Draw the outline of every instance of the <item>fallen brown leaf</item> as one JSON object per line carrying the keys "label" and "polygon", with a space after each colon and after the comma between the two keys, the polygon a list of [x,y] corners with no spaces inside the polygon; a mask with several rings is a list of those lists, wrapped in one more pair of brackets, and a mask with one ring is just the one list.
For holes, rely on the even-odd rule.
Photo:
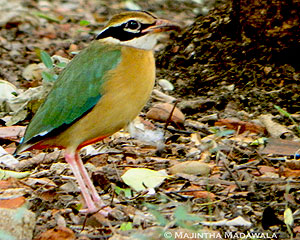
{"label": "fallen brown leaf", "polygon": [[288,177],[296,177],[296,178],[300,177],[300,170],[294,170],[287,168],[285,168],[280,172],[281,176]]}
{"label": "fallen brown leaf", "polygon": [[189,189],[191,188],[185,189],[189,191],[186,191],[182,192],[182,195],[185,195],[192,196],[196,198],[208,199],[209,201],[213,201],[216,197],[217,196],[213,193],[207,191],[199,190],[199,186],[198,189]]}
{"label": "fallen brown leaf", "polygon": [[0,127],[0,139],[3,139],[13,141],[19,141],[20,139],[24,134],[26,127],[22,126],[10,126],[6,127]]}
{"label": "fallen brown leaf", "polygon": [[[166,122],[170,116],[171,113],[173,109],[174,105],[169,103],[159,103],[157,104],[156,104],[147,112],[146,117],[157,121]],[[183,113],[176,107],[175,108],[172,114],[170,121],[176,124],[177,125],[183,124],[185,117]]]}
{"label": "fallen brown leaf", "polygon": [[277,171],[274,167],[268,166],[262,165],[264,166],[258,166],[259,170],[262,174],[265,174],[267,172],[271,172],[276,173]]}
{"label": "fallen brown leaf", "polygon": [[53,181],[48,178],[32,178],[30,177],[22,181],[27,185],[31,187],[43,186],[43,188],[48,188],[46,189],[50,188],[50,189],[54,187],[54,188],[58,186],[53,182]]}
{"label": "fallen brown leaf", "polygon": [[52,229],[51,229],[45,232],[44,232],[34,239],[35,240],[75,240],[76,238],[74,232],[70,229],[66,227],[57,227]]}
{"label": "fallen brown leaf", "polygon": [[274,117],[270,114],[264,114],[266,115],[261,115],[259,116],[259,120],[263,123],[271,137],[276,138],[283,138],[287,139],[287,138],[291,139],[294,138],[294,135],[292,131],[287,128],[287,127],[276,122],[271,119]]}
{"label": "fallen brown leaf", "polygon": [[300,233],[300,226],[296,226],[293,228],[293,232],[296,233]]}
{"label": "fallen brown leaf", "polygon": [[15,209],[20,207],[26,202],[25,197],[21,196],[19,197],[8,199],[0,199],[0,208],[2,208]]}
{"label": "fallen brown leaf", "polygon": [[170,167],[169,171],[170,169],[171,174],[181,173],[195,175],[205,176],[211,173],[211,168],[208,164],[196,161],[186,161],[184,162],[178,163],[171,167]]}
{"label": "fallen brown leaf", "polygon": [[20,181],[15,178],[9,178],[5,180],[0,180],[0,189],[4,190],[5,189],[13,188],[24,187],[24,186]]}
{"label": "fallen brown leaf", "polygon": [[51,189],[49,190],[48,190],[39,194],[39,197],[44,201],[53,202],[51,201],[55,200],[58,195],[57,194],[55,190]]}
{"label": "fallen brown leaf", "polygon": [[262,126],[252,123],[238,120],[234,119],[220,119],[219,121],[215,122],[215,126],[225,126],[229,129],[233,129],[236,130],[240,134],[246,131],[248,131],[256,133],[265,133],[266,131],[266,129]]}
{"label": "fallen brown leaf", "polygon": [[286,162],[285,162],[287,167],[293,170],[300,170],[300,161],[298,160],[286,160]]}
{"label": "fallen brown leaf", "polygon": [[237,185],[233,184],[232,185],[226,186],[223,190],[218,193],[221,193],[227,195],[228,193],[232,193],[237,189]]}
{"label": "fallen brown leaf", "polygon": [[300,148],[300,143],[295,141],[290,140],[286,140],[273,138],[269,138],[267,144],[265,148],[260,151],[260,154],[275,154],[283,156],[284,155],[293,156]]}

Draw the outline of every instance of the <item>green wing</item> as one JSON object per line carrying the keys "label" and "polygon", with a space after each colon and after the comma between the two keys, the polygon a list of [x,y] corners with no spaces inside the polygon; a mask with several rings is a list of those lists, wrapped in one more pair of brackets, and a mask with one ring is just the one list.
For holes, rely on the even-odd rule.
{"label": "green wing", "polygon": [[98,42],[93,42],[91,45],[79,53],[67,66],[60,75],[46,99],[33,118],[26,130],[25,136],[22,140],[21,145],[28,143],[34,143],[40,140],[45,136],[54,135],[62,128],[64,128],[71,124],[94,107],[101,97],[101,87],[105,80],[105,74],[110,70],[114,69],[119,63],[121,59],[121,52],[120,48],[113,47],[109,47]]}

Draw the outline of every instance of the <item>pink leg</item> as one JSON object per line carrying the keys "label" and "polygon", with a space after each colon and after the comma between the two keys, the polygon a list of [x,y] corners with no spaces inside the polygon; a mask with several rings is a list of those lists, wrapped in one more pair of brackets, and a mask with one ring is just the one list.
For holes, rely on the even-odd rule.
{"label": "pink leg", "polygon": [[84,179],[81,175],[80,164],[77,163],[76,158],[76,154],[65,153],[65,158],[68,163],[69,163],[70,167],[73,172],[74,175],[77,180],[83,196],[88,208],[88,212],[95,212],[98,210],[95,205],[91,197],[88,189],[86,186]]}
{"label": "pink leg", "polygon": [[100,207],[106,206],[105,205],[98,194],[91,180],[85,167],[84,166],[82,161],[78,153],[75,154],[75,159],[81,175],[83,179],[86,184],[87,188],[90,190],[93,200],[101,205]]}

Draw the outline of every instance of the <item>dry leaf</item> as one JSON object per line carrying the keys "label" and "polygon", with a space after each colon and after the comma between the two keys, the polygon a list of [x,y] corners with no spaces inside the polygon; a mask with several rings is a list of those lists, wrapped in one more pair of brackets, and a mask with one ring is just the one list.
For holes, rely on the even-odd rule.
{"label": "dry leaf", "polygon": [[[157,121],[166,122],[170,116],[171,113],[173,109],[174,105],[169,103],[159,103],[157,104],[156,104],[147,112],[146,117]],[[185,117],[183,113],[176,107],[175,108],[172,114],[170,121],[176,124],[183,124]]]}
{"label": "dry leaf", "polygon": [[293,170],[288,168],[284,168],[283,171],[280,172],[281,176],[288,177],[292,177],[299,178],[300,176],[300,170]]}
{"label": "dry leaf", "polygon": [[231,220],[223,219],[225,220],[215,221],[216,222],[210,221],[204,221],[200,223],[207,226],[240,226],[251,227],[252,225],[252,223],[244,219],[243,217],[239,216]]}
{"label": "dry leaf", "polygon": [[24,78],[28,81],[33,80],[41,81],[42,79],[42,72],[46,70],[47,69],[45,65],[42,63],[38,63],[40,64],[32,63],[34,64],[30,64],[25,67],[22,74],[23,78]]}
{"label": "dry leaf", "polygon": [[0,145],[0,163],[1,163],[10,168],[13,167],[19,163],[19,162],[15,157],[10,154],[8,154]]}
{"label": "dry leaf", "polygon": [[57,185],[51,180],[47,178],[28,178],[22,181],[27,184],[27,185],[32,187],[41,186],[41,185],[46,188],[57,187]]}
{"label": "dry leaf", "polygon": [[160,185],[168,176],[165,171],[156,171],[144,168],[132,168],[128,170],[121,176],[121,177],[124,182],[129,186],[131,187],[136,191],[143,191],[150,188],[154,188]]}
{"label": "dry leaf", "polygon": [[15,188],[23,187],[25,185],[22,185],[20,181],[18,179],[12,178],[10,178],[6,180],[0,180],[0,189],[4,189]]}
{"label": "dry leaf", "polygon": [[296,226],[293,228],[293,232],[296,233],[300,233],[300,226]]}
{"label": "dry leaf", "polygon": [[26,201],[25,197],[21,196],[18,197],[9,199],[0,199],[0,208],[4,208],[15,209],[21,207]]}
{"label": "dry leaf", "polygon": [[75,240],[76,238],[74,232],[70,229],[66,227],[58,227],[51,229],[41,234],[33,240]]}
{"label": "dry leaf", "polygon": [[292,131],[288,129],[284,126],[272,120],[273,116],[270,114],[264,114],[266,115],[261,115],[259,116],[259,120],[263,123],[271,137],[274,138],[290,138],[290,139],[294,137],[294,135]]}
{"label": "dry leaf", "polygon": [[3,139],[13,141],[17,141],[22,137],[23,137],[26,127],[22,126],[10,126],[6,127],[0,127],[0,139]]}
{"label": "dry leaf", "polygon": [[[216,196],[215,194],[207,191],[200,190],[194,189],[193,189],[189,187],[189,188],[185,189],[189,191],[185,191],[181,193],[183,195],[194,196],[192,197],[204,199],[210,201],[211,201],[215,200]],[[199,187],[197,188],[199,189]]]}
{"label": "dry leaf", "polygon": [[277,171],[274,167],[268,166],[262,165],[264,166],[258,166],[259,170],[262,174],[264,174],[268,172],[276,173]]}
{"label": "dry leaf", "polygon": [[206,176],[211,172],[211,168],[208,164],[199,162],[200,161],[186,161],[177,164],[169,168],[171,174],[174,174],[181,173],[195,175]]}
{"label": "dry leaf", "polygon": [[14,92],[15,93],[17,92],[17,88],[14,85],[7,81],[3,80],[0,79],[0,110],[4,110],[5,111],[7,109],[3,109],[2,102],[7,101],[7,100],[15,98]]}
{"label": "dry leaf", "polygon": [[287,167],[293,170],[300,170],[300,161],[298,160],[286,160],[285,163]]}
{"label": "dry leaf", "polygon": [[238,120],[234,119],[220,119],[219,121],[215,122],[215,126],[225,126],[229,129],[233,129],[236,130],[240,134],[246,131],[257,133],[265,133],[266,129],[262,126],[252,123]]}
{"label": "dry leaf", "polygon": [[52,201],[56,199],[57,195],[57,192],[55,190],[51,189],[47,191],[43,191],[43,192],[39,194],[39,198],[43,200],[44,201],[52,202]]}
{"label": "dry leaf", "polygon": [[158,89],[154,89],[152,92],[153,96],[154,99],[158,99],[157,100],[166,102],[171,103],[176,101],[176,98],[173,97],[161,92],[162,91],[156,90]]}
{"label": "dry leaf", "polygon": [[300,147],[300,143],[295,141],[289,140],[277,139],[273,138],[269,138],[266,146],[263,150],[260,151],[261,154],[275,154],[283,156],[283,155],[292,156],[293,156],[299,151]]}

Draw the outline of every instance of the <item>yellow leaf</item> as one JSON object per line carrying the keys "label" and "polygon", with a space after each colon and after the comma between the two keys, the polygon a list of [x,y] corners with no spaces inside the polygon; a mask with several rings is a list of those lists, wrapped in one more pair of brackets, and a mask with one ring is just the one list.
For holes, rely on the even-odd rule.
{"label": "yellow leaf", "polygon": [[0,169],[0,180],[5,180],[11,177],[19,179],[24,178],[30,175],[30,172],[29,171],[23,172],[17,172],[8,170],[4,170]]}
{"label": "yellow leaf", "polygon": [[284,212],[284,223],[289,226],[292,226],[294,222],[293,215],[293,214],[290,208],[286,208]]}
{"label": "yellow leaf", "polygon": [[160,185],[168,176],[165,171],[156,171],[144,168],[133,168],[126,171],[126,173],[121,176],[122,179],[125,183],[136,191],[143,191],[150,188],[154,188]]}

